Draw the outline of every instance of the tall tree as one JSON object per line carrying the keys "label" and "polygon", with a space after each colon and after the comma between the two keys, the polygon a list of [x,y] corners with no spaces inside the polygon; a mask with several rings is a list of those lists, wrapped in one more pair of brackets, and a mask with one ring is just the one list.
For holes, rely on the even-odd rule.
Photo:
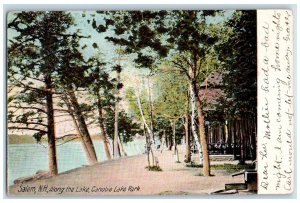
{"label": "tall tree", "polygon": [[80,137],[82,138],[84,150],[85,150],[89,164],[93,164],[97,162],[97,158],[96,153],[87,124],[87,119],[84,114],[87,109],[89,109],[88,105],[82,102],[79,102],[79,96],[78,92],[82,92],[86,91],[91,79],[88,75],[89,68],[88,64],[84,60],[82,54],[79,50],[79,40],[86,37],[80,35],[77,33],[67,41],[65,45],[66,49],[60,53],[59,65],[57,68],[57,73],[55,77],[55,83],[56,89],[60,91],[63,98],[64,102],[68,103],[69,114],[74,114],[70,117],[75,117],[79,132]]}
{"label": "tall tree", "polygon": [[[72,36],[66,33],[67,30],[73,22],[71,15],[64,12],[17,12],[10,14],[9,18],[8,27],[16,32],[16,36],[9,40],[8,49],[9,60],[8,63],[8,74],[10,83],[13,83],[17,88],[21,89],[21,93],[12,99],[16,102],[17,106],[10,106],[9,109],[12,108],[22,111],[15,115],[16,111],[9,111],[9,117],[11,125],[8,129],[28,130],[37,131],[34,135],[39,141],[42,135],[47,135],[48,140],[49,158],[49,170],[52,175],[57,175],[57,163],[55,141],[55,131],[53,95],[55,92],[53,88],[53,79],[58,63],[60,52],[65,48],[63,45],[66,39]],[[18,122],[23,127],[12,125]]]}
{"label": "tall tree", "polygon": [[117,76],[117,81],[115,97],[115,111],[114,130],[113,148],[113,154],[115,158],[117,158],[121,156],[121,153],[119,143],[119,110],[120,106],[119,105],[120,95],[120,90],[122,87],[123,86],[121,82],[121,73],[122,67],[121,69],[120,63],[113,68],[116,70]]}
{"label": "tall tree", "polygon": [[97,111],[98,115],[97,119],[101,130],[100,135],[101,139],[103,140],[106,156],[108,160],[112,159],[112,150],[110,145],[109,138],[105,124],[105,109],[113,107],[113,101],[114,97],[112,91],[114,87],[105,68],[105,64],[102,59],[94,57],[90,58],[88,63],[90,67],[88,77],[90,80],[89,91],[93,97],[92,97],[95,102],[93,103],[94,107]]}
{"label": "tall tree", "polygon": [[[74,124],[78,131],[82,139],[83,145],[90,163],[95,163],[97,160],[94,148],[78,102],[76,97],[74,88],[79,85],[74,81],[80,81],[78,76],[84,72],[84,67],[79,67],[78,61],[82,61],[81,53],[77,50],[78,42],[83,36],[79,35],[78,31],[73,32],[68,29],[74,24],[73,19],[70,13],[62,12],[21,12],[9,25],[22,34],[15,37],[14,46],[18,42],[22,42],[21,47],[34,50],[36,55],[31,54],[27,57],[27,61],[30,65],[22,70],[26,70],[26,79],[31,80],[31,86],[42,85],[38,81],[42,81],[44,77],[46,89],[53,93],[57,94],[55,106],[58,104],[60,99],[68,103],[68,109],[63,112],[73,113],[72,118],[76,118]],[[46,97],[47,108],[52,110],[54,116],[54,106],[53,97],[48,94]],[[55,124],[53,115],[53,119],[48,118],[48,122],[53,120],[51,125],[54,130]],[[25,17],[30,19],[30,23],[24,24]],[[53,145],[55,149],[55,141],[48,145],[50,149]],[[40,139],[43,134],[39,133],[36,139]],[[18,65],[19,68],[26,61],[22,61]],[[48,141],[50,141],[49,135],[54,133],[48,133]],[[74,63],[78,63],[77,67]],[[57,22],[56,20],[62,21]],[[55,140],[55,135],[53,139]]]}
{"label": "tall tree", "polygon": [[151,71],[147,77],[148,94],[149,111],[150,121],[150,126],[152,133],[153,131],[153,135],[152,139],[155,145],[155,140],[154,133],[155,135],[154,128],[154,124],[153,107],[152,91],[153,87],[152,89],[152,84],[151,80],[153,79],[153,76],[155,76],[155,73],[152,72]]}
{"label": "tall tree", "polygon": [[71,47],[69,50],[62,53],[63,58],[60,62],[60,67],[58,71],[57,78],[56,86],[61,92],[63,99],[65,103],[68,108],[69,114],[76,119],[73,124],[77,123],[78,129],[79,134],[82,139],[84,148],[86,152],[89,163],[93,164],[97,162],[97,158],[95,149],[89,132],[85,116],[84,115],[84,108],[87,105],[83,105],[78,102],[78,97],[75,92],[86,87],[90,82],[90,78],[84,76],[89,67],[85,63],[80,52],[74,46],[72,50]]}

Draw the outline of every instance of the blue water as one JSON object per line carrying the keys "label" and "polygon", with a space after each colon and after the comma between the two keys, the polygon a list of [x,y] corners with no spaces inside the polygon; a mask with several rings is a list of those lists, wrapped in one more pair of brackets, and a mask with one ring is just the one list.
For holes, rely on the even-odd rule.
{"label": "blue water", "polygon": [[[37,144],[8,144],[8,157],[7,161],[8,167],[7,171],[8,177],[8,184],[12,185],[14,180],[20,177],[29,176],[35,174],[37,170],[48,170],[48,148],[45,146]],[[88,163],[80,142],[69,142],[64,144],[57,147],[57,151],[58,171],[59,173],[83,166],[88,164]],[[145,140],[135,140],[135,141],[124,144],[124,149],[129,157],[130,156],[144,153]],[[108,160],[105,155],[103,143],[99,141],[94,141],[94,144],[97,155],[98,161]]]}

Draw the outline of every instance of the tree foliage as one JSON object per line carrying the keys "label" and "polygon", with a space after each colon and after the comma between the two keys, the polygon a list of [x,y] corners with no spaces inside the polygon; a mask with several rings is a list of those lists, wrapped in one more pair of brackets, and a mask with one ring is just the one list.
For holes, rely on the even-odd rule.
{"label": "tree foliage", "polygon": [[[133,141],[134,136],[138,133],[142,133],[141,132],[140,124],[139,126],[135,121],[134,123],[134,119],[131,115],[130,117],[124,110],[119,112],[119,135],[122,142],[126,143],[132,141]],[[105,125],[109,136],[112,140],[114,133],[114,113],[113,109],[107,109],[106,113],[105,114]]]}
{"label": "tree foliage", "polygon": [[187,111],[188,107],[187,108],[189,98],[188,97],[188,84],[184,77],[179,73],[174,72],[171,67],[162,67],[160,72],[159,70],[157,76],[154,81],[154,98],[156,98],[154,102],[155,109],[155,113],[157,116],[164,117],[170,120],[177,120],[183,117]]}
{"label": "tree foliage", "polygon": [[[54,91],[47,88],[46,81],[47,77],[55,77],[59,71],[59,63],[61,59],[61,54],[69,48],[65,48],[69,40],[78,34],[66,32],[73,22],[71,14],[63,12],[22,12],[10,13],[11,20],[8,24],[8,29],[14,30],[17,33],[15,37],[9,41],[8,48],[8,85],[12,90],[9,105],[9,113],[8,117],[11,124],[19,124],[10,126],[12,129],[21,130],[27,129],[38,132],[32,135],[39,141],[42,135],[45,135],[47,131],[47,122],[46,99],[47,91]],[[54,84],[53,81],[49,81],[51,87]],[[19,114],[23,111],[23,115]]]}
{"label": "tree foliage", "polygon": [[220,51],[220,56],[222,63],[222,67],[224,68],[223,85],[226,96],[220,103],[225,110],[227,112],[231,115],[248,112],[254,116],[256,115],[257,97],[257,92],[256,88],[257,84],[256,76],[257,72],[257,59],[256,36],[256,11],[236,11],[234,14],[232,19],[226,23],[227,29],[232,29],[232,33],[226,43],[220,45],[219,49]]}

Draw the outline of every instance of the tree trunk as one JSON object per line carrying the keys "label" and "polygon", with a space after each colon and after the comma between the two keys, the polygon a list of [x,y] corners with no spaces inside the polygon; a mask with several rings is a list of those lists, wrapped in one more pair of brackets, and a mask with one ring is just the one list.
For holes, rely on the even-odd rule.
{"label": "tree trunk", "polygon": [[192,113],[191,118],[192,132],[196,146],[197,146],[199,157],[199,164],[202,165],[203,163],[202,147],[200,143],[197,131],[196,114],[196,96],[194,91],[193,88],[192,84],[190,85],[190,89],[191,107]]}
{"label": "tree trunk", "polygon": [[163,134],[161,138],[161,144],[160,148],[161,152],[163,151],[165,147],[167,148],[168,147],[167,142],[165,131],[166,130],[163,130]]}
{"label": "tree trunk", "polygon": [[[150,150],[152,158],[152,166],[155,166],[156,165],[155,160],[155,156],[153,151],[153,147],[150,147]],[[150,135],[149,134],[149,136],[150,136]]]}
{"label": "tree trunk", "polygon": [[172,136],[173,141],[174,145],[173,143],[174,147],[174,155],[176,155],[176,150],[177,146],[176,141],[176,124],[175,123],[177,122],[174,121],[169,122],[171,123],[172,133],[173,133]]}
{"label": "tree trunk", "polygon": [[240,147],[241,145],[240,154],[241,152],[240,162],[238,163],[243,164],[245,163],[245,138],[244,131],[244,127],[243,123],[244,121],[243,116],[242,118],[239,123],[240,123],[240,144],[241,142]]}
{"label": "tree trunk", "polygon": [[167,137],[164,129],[164,136],[166,148],[169,149],[169,145],[168,136]]}
{"label": "tree trunk", "polygon": [[229,136],[228,133],[228,125],[227,127],[228,124],[227,119],[224,124],[224,131],[225,139],[225,143],[228,143]]}
{"label": "tree trunk", "polygon": [[176,120],[172,121],[171,122],[173,132],[173,136],[174,148],[174,155],[176,155],[176,161],[179,162],[180,162],[179,157],[178,148],[177,150],[176,135]]}
{"label": "tree trunk", "polygon": [[99,122],[101,133],[100,131],[100,136],[102,140],[103,140],[105,153],[108,160],[111,160],[112,158],[111,150],[109,140],[105,129],[103,113],[102,105],[100,95],[98,90],[96,94],[97,98],[97,105],[99,117]]}
{"label": "tree trunk", "polygon": [[149,109],[150,113],[149,111],[150,119],[150,128],[152,132],[152,137],[153,135],[152,139],[155,146],[154,130],[154,126],[153,128],[154,124],[153,114],[152,101],[151,91],[150,84],[150,75],[148,78],[148,91],[149,105]]}
{"label": "tree trunk", "polygon": [[246,112],[244,119],[245,119],[244,123],[245,131],[245,137],[246,141],[245,148],[245,159],[246,159],[250,156],[252,160],[252,156],[251,141],[250,130],[249,121],[249,117],[247,113]]}
{"label": "tree trunk", "polygon": [[199,117],[198,115],[199,124],[199,128],[200,140],[202,146],[203,154],[203,175],[206,176],[210,176],[210,164],[208,148],[207,143],[205,132],[205,123],[204,116],[202,112],[202,109],[199,105],[198,110]]}
{"label": "tree trunk", "polygon": [[153,138],[151,129],[149,127],[144,116],[139,95],[139,92],[138,94],[136,90],[135,94],[140,112],[144,125],[147,130],[148,133],[146,133],[146,140],[148,140],[148,146],[146,146],[150,149],[149,150],[147,150],[151,152],[153,165],[155,165],[155,156],[152,148],[154,147],[152,147],[153,141],[150,139]]}
{"label": "tree trunk", "polygon": [[[100,130],[101,128],[100,137],[102,138],[104,146],[105,153],[108,160],[111,160],[112,158],[111,148],[110,145],[108,137],[106,133],[105,127],[103,121],[103,118],[101,118],[102,121],[100,121]],[[102,115],[102,110],[98,110],[100,111],[99,113],[101,112]]]}
{"label": "tree trunk", "polygon": [[89,151],[84,140],[83,135],[82,135],[80,130],[78,124],[74,115],[74,112],[72,108],[69,99],[65,97],[63,100],[65,101],[65,103],[67,106],[69,113],[69,114],[71,117],[77,133],[79,135],[84,151],[85,151],[88,162],[91,163],[92,161],[91,162],[91,157],[89,153]]}
{"label": "tree trunk", "polygon": [[256,158],[256,145],[257,147],[256,140],[256,118],[254,117],[251,118],[252,122],[251,129],[251,135],[249,136],[253,136],[252,137],[251,141],[252,140],[251,144],[253,148],[253,154],[252,156],[254,161]]}
{"label": "tree trunk", "polygon": [[[118,139],[119,133],[118,128],[119,110],[119,90],[117,86],[117,91],[115,98],[116,96],[115,107],[115,113],[114,130],[113,148],[113,152],[114,158],[119,158],[121,156],[118,141],[119,137]],[[117,81],[118,87],[120,83],[120,72],[121,71],[117,70]]]}
{"label": "tree trunk", "polygon": [[161,143],[161,149],[163,150],[165,144],[165,147],[167,147],[167,141],[166,137],[165,130],[163,130],[162,143],[161,141],[162,145]]}
{"label": "tree trunk", "polygon": [[148,168],[149,170],[151,165],[150,158],[150,142],[149,144],[150,140],[148,139],[148,135],[147,137],[145,130],[145,125],[144,128],[144,135],[146,138],[146,150],[147,158]]}
{"label": "tree trunk", "polygon": [[119,137],[118,139],[118,118],[119,114],[118,105],[116,101],[115,108],[115,114],[114,127],[114,131],[113,148],[113,154],[114,158],[118,158],[122,155],[120,155],[120,151],[118,141]]}
{"label": "tree trunk", "polygon": [[118,143],[121,155],[122,156],[127,156],[127,154],[124,149],[122,141],[121,142],[119,135],[118,137]]}
{"label": "tree trunk", "polygon": [[173,143],[172,138],[172,134],[169,134],[168,139],[169,147],[168,145],[168,150],[171,151],[172,149]]}
{"label": "tree trunk", "polygon": [[77,119],[79,129],[82,135],[86,146],[90,156],[89,164],[94,164],[97,162],[97,158],[96,153],[94,148],[93,143],[88,130],[85,120],[83,116],[77,100],[77,99],[73,90],[72,87],[70,87],[68,92],[70,99],[70,101],[74,110],[75,115]]}
{"label": "tree trunk", "polygon": [[57,160],[56,153],[55,134],[55,127],[54,116],[53,103],[52,84],[51,76],[49,75],[45,77],[46,90],[47,89],[48,90],[46,93],[47,122],[47,129],[48,145],[49,165],[50,174],[55,177],[58,173]]}
{"label": "tree trunk", "polygon": [[197,99],[198,103],[198,109],[197,107],[198,113],[198,118],[199,128],[200,140],[202,148],[203,154],[203,175],[206,176],[210,176],[210,165],[209,154],[208,149],[206,136],[205,129],[205,121],[203,111],[203,105],[198,93],[197,85],[195,81],[192,83],[193,87],[193,93]]}
{"label": "tree trunk", "polygon": [[237,133],[237,123],[236,119],[234,119],[233,124],[233,150],[234,160],[236,160],[237,156],[236,151],[237,139],[236,141],[237,137],[236,135]]}
{"label": "tree trunk", "polygon": [[188,112],[185,116],[185,133],[186,137],[185,135],[186,139],[185,137],[186,145],[186,149],[185,162],[191,162],[191,156],[190,143],[190,139],[189,124],[189,116]]}

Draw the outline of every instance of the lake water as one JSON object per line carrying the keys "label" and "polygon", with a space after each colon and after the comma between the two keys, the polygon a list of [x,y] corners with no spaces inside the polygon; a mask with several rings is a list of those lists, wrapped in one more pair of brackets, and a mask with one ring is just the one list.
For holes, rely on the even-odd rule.
{"label": "lake water", "polygon": [[[37,170],[48,170],[48,148],[44,146],[37,144],[8,144],[8,155],[7,160],[8,168],[7,170],[8,184],[12,185],[14,180],[20,177],[29,176],[35,174]],[[88,163],[80,142],[69,142],[64,144],[57,147],[57,151],[58,171],[59,173],[83,166],[88,164]],[[124,144],[124,149],[128,156],[142,154],[145,150],[144,146],[146,142],[142,139]],[[98,141],[94,141],[94,144],[97,155],[99,161],[107,160],[104,150],[103,142]]]}

